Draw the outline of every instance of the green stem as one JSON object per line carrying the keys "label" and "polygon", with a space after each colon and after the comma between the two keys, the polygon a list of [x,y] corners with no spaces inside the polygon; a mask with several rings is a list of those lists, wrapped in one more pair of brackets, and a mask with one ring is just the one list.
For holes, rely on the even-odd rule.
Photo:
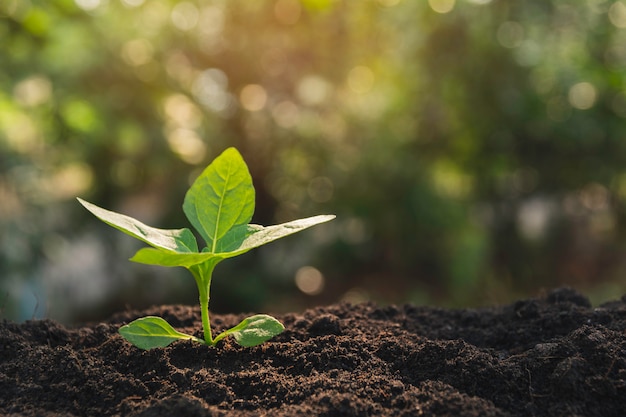
{"label": "green stem", "polygon": [[[202,291],[201,289],[199,298],[200,302],[202,321],[205,342],[210,345],[214,344],[212,336],[209,313],[209,294],[208,289]],[[207,287],[210,285],[208,283]]]}
{"label": "green stem", "polygon": [[199,297],[201,312],[203,330],[205,343],[212,346],[215,342],[212,337],[209,311],[210,289],[212,274],[217,262],[212,260],[205,263],[193,266],[189,269],[195,278],[199,293]]}

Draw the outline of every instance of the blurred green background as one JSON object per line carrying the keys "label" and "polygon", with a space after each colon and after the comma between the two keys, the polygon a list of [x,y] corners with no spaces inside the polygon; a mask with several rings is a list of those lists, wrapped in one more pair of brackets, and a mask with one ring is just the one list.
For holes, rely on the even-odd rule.
{"label": "blurred green background", "polygon": [[215,312],[292,311],[343,300],[466,306],[502,303],[560,285],[571,285],[599,302],[620,296],[626,289],[626,2],[602,0],[360,0],[1,0],[0,9],[0,315],[15,320],[48,316],[68,323],[100,319],[118,310],[170,303],[196,304],[196,285],[186,270],[147,267],[126,261],[141,245],[90,216],[74,199],[78,196],[164,229],[189,226],[180,209],[185,192],[197,174],[227,146],[237,146],[249,165],[258,195],[254,222],[267,225],[311,215],[336,213],[336,220],[219,265],[214,279],[211,306]]}

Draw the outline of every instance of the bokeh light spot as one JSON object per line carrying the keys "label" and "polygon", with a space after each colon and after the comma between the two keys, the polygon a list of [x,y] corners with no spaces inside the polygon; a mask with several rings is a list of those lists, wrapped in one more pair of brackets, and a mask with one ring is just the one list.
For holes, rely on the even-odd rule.
{"label": "bokeh light spot", "polygon": [[153,53],[154,49],[151,43],[145,39],[136,39],[126,42],[122,47],[122,57],[126,63],[132,66],[138,66],[146,64],[152,60]]}
{"label": "bokeh light spot", "polygon": [[595,103],[597,99],[597,90],[591,83],[587,82],[581,82],[572,86],[569,91],[568,98],[569,102],[572,107],[582,110],[590,109]]}
{"label": "bokeh light spot", "polygon": [[14,89],[14,96],[16,101],[22,105],[28,107],[34,107],[45,103],[50,100],[52,93],[52,86],[50,81],[48,78],[41,76],[32,76],[18,83]]}
{"label": "bokeh light spot", "polygon": [[167,138],[170,149],[180,157],[185,162],[192,165],[198,164],[204,160],[207,150],[207,148],[205,144],[195,131],[188,129],[178,128],[180,129],[175,129],[168,133]]}
{"label": "bokeh light spot", "polygon": [[99,124],[98,116],[96,111],[88,102],[81,100],[70,100],[62,106],[61,113],[67,124],[74,129],[84,132],[90,132],[97,128]]}
{"label": "bokeh light spot", "polygon": [[102,5],[102,1],[100,0],[75,0],[76,5],[80,8],[86,11],[93,11],[95,10]]}
{"label": "bokeh light spot", "polygon": [[472,177],[466,174],[456,165],[452,161],[446,160],[444,161],[438,161],[435,165],[432,174],[433,183],[436,189],[440,194],[449,198],[464,198],[471,194],[473,187]]}
{"label": "bokeh light spot", "polygon": [[174,94],[167,98],[164,103],[164,109],[165,113],[170,120],[172,122],[180,127],[193,128],[197,128],[201,123],[201,115],[199,110],[196,105],[191,102],[185,95],[179,94]]}
{"label": "bokeh light spot", "polygon": [[453,10],[456,1],[454,0],[428,0],[429,5],[433,11],[442,14],[448,13]]}
{"label": "bokeh light spot", "polygon": [[299,290],[308,295],[318,295],[323,291],[325,282],[324,276],[322,274],[319,270],[311,266],[305,266],[298,269],[295,275],[295,283]]}
{"label": "bokeh light spot", "polygon": [[93,172],[90,166],[81,162],[75,162],[62,167],[51,175],[42,180],[41,186],[43,191],[52,199],[63,199],[72,198],[83,193],[90,188],[93,182]]}
{"label": "bokeh light spot", "polygon": [[2,7],[0,7],[0,17],[4,14],[17,20],[21,20],[29,11],[32,7],[31,0],[3,0]]}
{"label": "bokeh light spot", "polygon": [[20,153],[26,154],[32,152],[41,145],[41,136],[38,127],[30,117],[22,113],[12,112],[0,113],[0,132],[4,132],[6,141],[10,149]]}
{"label": "bokeh light spot", "polygon": [[215,40],[221,33],[224,27],[224,10],[218,6],[206,6],[201,11],[198,24],[198,28],[207,38]]}
{"label": "bokeh light spot", "polygon": [[366,66],[356,66],[349,71],[348,78],[348,85],[351,90],[356,93],[360,94],[364,94],[370,91],[374,84],[375,78],[374,74],[371,69]]}
{"label": "bokeh light spot", "polygon": [[122,0],[122,4],[130,8],[138,7],[142,5],[145,1],[146,0]]}
{"label": "bokeh light spot", "polygon": [[193,84],[192,90],[195,96],[200,103],[215,112],[224,116],[229,116],[231,113],[231,108],[233,104],[233,97],[227,92],[228,82],[228,78],[224,72],[216,68],[212,68],[204,71],[196,78]]}
{"label": "bokeh light spot", "polygon": [[323,103],[330,95],[332,88],[330,84],[323,78],[319,76],[313,75],[302,78],[297,87],[297,96],[305,105],[318,105]]}
{"label": "bokeh light spot", "polygon": [[537,42],[527,39],[522,41],[515,50],[515,59],[518,64],[525,67],[529,67],[537,65],[541,61],[543,53],[541,47]]}
{"label": "bokeh light spot", "polygon": [[194,70],[187,56],[181,52],[173,52],[167,59],[165,65],[165,69],[169,76],[178,81],[184,85],[188,85],[192,84],[194,76]]}
{"label": "bokeh light spot", "polygon": [[626,28],[626,5],[620,1],[615,1],[609,9],[608,14],[609,19],[614,26],[620,28]]}
{"label": "bokeh light spot", "polygon": [[358,304],[366,302],[370,300],[370,296],[368,292],[364,289],[360,287],[356,287],[349,290],[342,296],[341,301],[352,304]]}
{"label": "bokeh light spot", "polygon": [[273,107],[272,111],[272,115],[277,125],[283,128],[291,128],[297,125],[299,118],[299,109],[297,105],[291,101],[286,100],[279,103]]}
{"label": "bokeh light spot", "polygon": [[164,2],[158,2],[150,1],[143,6],[140,13],[138,14],[137,27],[141,28],[142,32],[155,35],[162,32],[170,20],[171,22],[171,11],[169,6]]}
{"label": "bokeh light spot", "polygon": [[180,2],[172,9],[171,16],[171,20],[175,27],[182,31],[188,31],[192,29],[197,25],[199,18],[199,12],[197,6],[190,2]]}
{"label": "bokeh light spot", "polygon": [[609,190],[604,185],[597,183],[589,183],[580,191],[579,196],[580,201],[585,208],[592,211],[599,211],[607,209],[609,207],[610,195]]}
{"label": "bokeh light spot", "polygon": [[267,94],[265,89],[261,86],[257,84],[249,84],[244,87],[241,91],[240,96],[240,103],[244,109],[253,112],[262,110],[265,106],[267,101]]}
{"label": "bokeh light spot", "polygon": [[523,236],[530,240],[538,240],[544,237],[547,232],[547,228],[555,211],[555,207],[552,201],[540,198],[536,198],[525,202],[521,206],[517,214],[517,225],[518,229]]}

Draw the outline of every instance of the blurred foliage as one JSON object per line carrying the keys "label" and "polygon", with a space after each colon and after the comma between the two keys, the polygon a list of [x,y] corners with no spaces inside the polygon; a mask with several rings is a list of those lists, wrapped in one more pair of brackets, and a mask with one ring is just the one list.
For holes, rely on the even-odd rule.
{"label": "blurred foliage", "polygon": [[245,256],[238,264],[226,264],[216,272],[214,310],[297,310],[313,304],[371,299],[381,302],[424,302],[460,306],[502,302],[540,289],[568,283],[600,299],[614,297],[626,289],[626,122],[626,1],[501,0],[228,0],[3,0],[0,5],[0,312],[17,319],[45,315],[68,321],[94,318],[128,306],[130,290],[144,294],[132,307],[155,303],[194,302],[193,281],[181,271],[151,269],[124,261],[137,247],[95,223],[73,199],[77,196],[166,228],[186,226],[180,210],[184,193],[196,174],[227,146],[236,146],[249,164],[257,191],[256,223],[269,224],[320,213],[337,213],[336,222]]}

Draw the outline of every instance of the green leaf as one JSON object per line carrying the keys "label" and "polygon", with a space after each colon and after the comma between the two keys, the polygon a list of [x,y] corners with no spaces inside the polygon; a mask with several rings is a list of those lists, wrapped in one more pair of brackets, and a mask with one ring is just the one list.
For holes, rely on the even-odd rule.
{"label": "green leaf", "polygon": [[160,249],[145,248],[140,250],[130,259],[135,262],[168,267],[182,266],[188,268],[194,265],[200,264],[214,258],[225,259],[240,255],[252,249],[273,241],[293,234],[315,225],[330,221],[336,217],[332,215],[319,215],[316,216],[267,227],[253,224],[235,227],[220,240],[216,246],[215,252],[189,253],[181,253]]}
{"label": "green leaf", "polygon": [[214,344],[226,336],[233,336],[238,344],[245,347],[249,347],[256,346],[281,333],[284,331],[284,326],[278,320],[271,316],[263,314],[259,314],[246,318],[236,326],[223,332],[214,339]]}
{"label": "green leaf", "polygon": [[179,252],[197,252],[198,250],[196,239],[191,231],[187,228],[179,229],[161,229],[150,227],[131,217],[101,208],[78,197],[78,201],[88,210],[98,218],[109,225],[154,247]]}
{"label": "green leaf", "polygon": [[188,268],[194,265],[200,264],[214,258],[224,259],[225,257],[219,256],[215,254],[207,252],[199,253],[179,253],[160,249],[148,248],[142,248],[129,260],[136,262],[145,264],[162,266],[167,267],[175,267],[179,266]]}
{"label": "green leaf", "polygon": [[[252,224],[248,225],[246,236],[238,246],[232,242],[224,247],[229,252],[224,252],[218,251],[217,254],[225,258],[233,257],[265,244],[290,235],[301,231],[315,225],[330,221],[336,217],[335,215],[318,215],[281,224],[266,227]],[[218,249],[222,248],[218,244]],[[223,240],[226,241],[226,235]]]}
{"label": "green leaf", "polygon": [[205,240],[210,252],[215,252],[219,241],[223,237],[234,227],[245,225],[251,220],[255,206],[255,193],[250,174],[244,160],[235,148],[228,148],[209,165],[195,181],[187,193],[184,200],[183,209],[188,219]]}
{"label": "green leaf", "polygon": [[253,234],[263,229],[263,226],[248,224],[250,225],[241,225],[233,228],[225,235],[218,242],[215,249],[215,253],[227,253],[236,251],[241,247],[245,240]]}
{"label": "green leaf", "polygon": [[119,333],[128,341],[137,347],[146,350],[154,348],[167,346],[173,342],[179,340],[193,340],[197,342],[204,343],[204,341],[191,335],[188,335],[177,331],[162,318],[153,316],[148,316],[136,320],[128,324],[123,326],[119,329]]}

